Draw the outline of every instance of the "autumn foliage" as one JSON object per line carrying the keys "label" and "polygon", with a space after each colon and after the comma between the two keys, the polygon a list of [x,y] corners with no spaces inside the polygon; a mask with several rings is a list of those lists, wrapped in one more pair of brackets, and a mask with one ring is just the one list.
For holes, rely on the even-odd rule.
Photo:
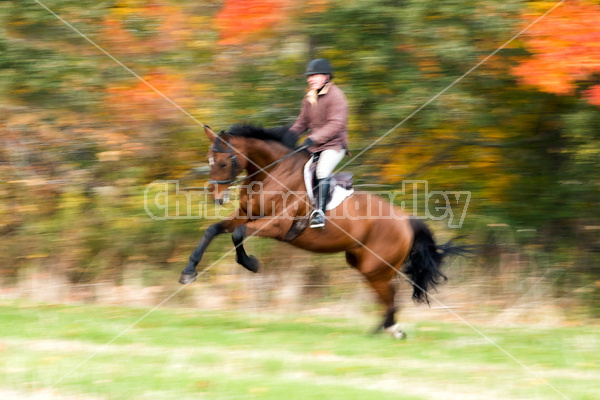
{"label": "autumn foliage", "polygon": [[266,32],[281,22],[286,13],[286,2],[282,0],[226,0],[223,8],[218,14],[215,21],[220,33],[220,44],[227,45],[239,44]]}
{"label": "autumn foliage", "polygon": [[[529,29],[524,35],[523,43],[525,47],[532,55],[512,70],[526,84],[535,86],[543,91],[560,95],[574,95],[579,88],[583,87],[583,96],[592,104],[600,106],[600,86],[597,81],[600,70],[600,5],[584,1],[571,1],[563,4]],[[523,16],[528,25],[540,15],[537,11],[531,15]]]}
{"label": "autumn foliage", "polygon": [[463,233],[492,251],[485,270],[493,271],[502,252],[511,252],[505,259],[520,259],[520,245],[533,260],[539,250],[552,268],[546,278],[565,276],[565,290],[600,279],[598,200],[600,196],[600,130],[600,6],[599,0],[564,1],[512,43],[519,49],[503,49],[475,70],[471,68],[555,5],[557,1],[505,2],[486,0],[455,2],[312,0],[232,0],[204,1],[179,0],[57,1],[48,6],[111,55],[112,59],[34,2],[5,0],[0,7],[0,222],[0,285],[5,276],[17,280],[23,270],[52,267],[67,274],[71,282],[84,283],[111,277],[118,281],[122,271],[139,262],[146,269],[178,271],[210,220],[155,221],[146,214],[144,196],[148,183],[160,180],[181,180],[181,187],[203,187],[208,144],[199,121],[220,130],[240,121],[272,127],[295,121],[307,86],[302,73],[310,57],[328,58],[334,66],[336,83],[348,95],[350,150],[357,159],[346,158],[343,169],[354,173],[359,190],[390,190],[399,201],[415,202],[415,193],[403,192],[403,181],[426,181],[431,192],[469,191],[472,195]]}

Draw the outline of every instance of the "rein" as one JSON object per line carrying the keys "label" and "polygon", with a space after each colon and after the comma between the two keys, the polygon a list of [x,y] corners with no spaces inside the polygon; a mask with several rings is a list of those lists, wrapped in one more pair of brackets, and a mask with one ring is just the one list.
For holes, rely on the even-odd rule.
{"label": "rein", "polygon": [[[220,146],[213,146],[212,151],[216,153],[231,153],[231,167],[230,178],[233,179],[225,180],[210,180],[209,182],[212,184],[233,184],[244,181],[250,178],[283,161],[293,155],[308,148],[310,146],[302,145],[293,151],[278,159],[266,166],[253,173],[241,178],[235,179],[235,170],[240,167],[240,165],[234,152],[233,148],[227,149],[221,149]],[[222,140],[219,135],[218,139]]]}

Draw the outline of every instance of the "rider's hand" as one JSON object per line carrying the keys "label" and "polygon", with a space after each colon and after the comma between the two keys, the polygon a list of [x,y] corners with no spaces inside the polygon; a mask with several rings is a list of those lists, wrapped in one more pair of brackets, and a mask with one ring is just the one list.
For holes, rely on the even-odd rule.
{"label": "rider's hand", "polygon": [[306,138],[303,143],[302,146],[307,148],[311,147],[314,143],[311,138]]}

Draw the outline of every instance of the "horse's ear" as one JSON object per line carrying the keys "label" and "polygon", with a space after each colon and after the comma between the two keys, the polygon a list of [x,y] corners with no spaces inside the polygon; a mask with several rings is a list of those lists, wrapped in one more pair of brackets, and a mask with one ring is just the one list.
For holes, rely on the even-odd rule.
{"label": "horse's ear", "polygon": [[213,143],[217,137],[217,136],[213,131],[208,125],[203,125],[205,133],[206,134],[211,143]]}

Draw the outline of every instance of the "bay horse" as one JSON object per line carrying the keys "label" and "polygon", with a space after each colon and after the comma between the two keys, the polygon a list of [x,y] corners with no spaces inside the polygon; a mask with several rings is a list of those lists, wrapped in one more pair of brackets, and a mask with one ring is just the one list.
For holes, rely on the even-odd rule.
{"label": "bay horse", "polygon": [[185,285],[193,282],[198,275],[196,268],[208,246],[215,236],[231,232],[236,252],[236,261],[251,272],[258,272],[259,260],[245,252],[243,242],[246,237],[255,235],[285,241],[298,248],[319,253],[345,252],[347,263],[361,273],[372,287],[385,309],[383,321],[374,332],[385,330],[397,338],[406,337],[395,320],[396,309],[394,276],[400,272],[413,286],[412,297],[416,302],[428,302],[427,292],[446,278],[441,269],[442,260],[457,248],[449,244],[437,245],[428,227],[420,220],[408,217],[401,210],[379,196],[369,193],[354,193],[340,204],[346,215],[332,219],[332,210],[326,212],[326,223],[323,229],[305,229],[289,237],[293,223],[311,213],[302,171],[311,156],[306,150],[295,148],[296,136],[284,127],[266,129],[250,125],[234,125],[227,131],[217,135],[206,125],[204,129],[210,143],[208,156],[214,201],[222,203],[228,189],[242,171],[246,170],[248,174],[240,187],[239,206],[232,215],[210,226],[189,258],[189,263],[182,272],[179,282]]}

